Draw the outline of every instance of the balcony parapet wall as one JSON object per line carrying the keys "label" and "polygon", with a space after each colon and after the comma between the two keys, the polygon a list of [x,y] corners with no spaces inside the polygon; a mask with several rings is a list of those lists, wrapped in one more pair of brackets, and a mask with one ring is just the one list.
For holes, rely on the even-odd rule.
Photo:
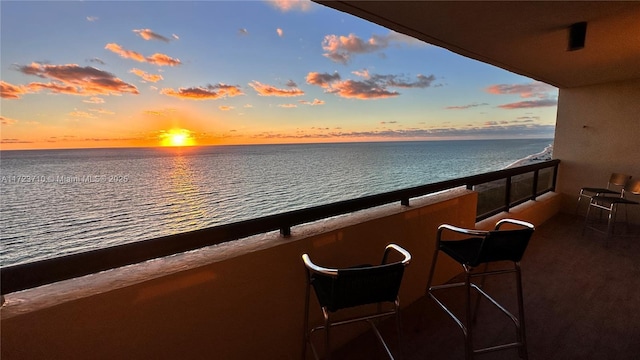
{"label": "balcony parapet wall", "polygon": [[[305,274],[300,255],[308,252],[317,263],[333,267],[338,267],[367,262],[378,262],[385,245],[393,241],[410,251],[413,259],[406,272],[400,294],[402,306],[406,306],[423,295],[438,224],[447,223],[474,228],[478,193],[461,188],[417,199],[408,206],[390,204],[296,227],[290,237],[283,237],[276,231],[232,242],[6,295],[7,302],[2,308],[1,357],[8,359],[74,359],[153,358],[286,359],[299,357],[302,336],[305,284]],[[558,208],[555,193],[550,193],[497,216],[508,216],[539,223],[554,215]],[[442,277],[435,281],[444,282],[457,273],[451,263],[442,262]],[[359,334],[335,331],[337,346]],[[321,317],[316,304],[312,303],[311,322],[318,323]]]}

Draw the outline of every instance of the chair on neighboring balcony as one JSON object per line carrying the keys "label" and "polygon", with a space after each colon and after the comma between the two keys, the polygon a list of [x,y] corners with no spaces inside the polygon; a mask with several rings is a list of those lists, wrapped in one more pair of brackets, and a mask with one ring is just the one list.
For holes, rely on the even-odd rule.
{"label": "chair on neighboring balcony", "polygon": [[[325,352],[327,360],[331,357],[330,338],[330,330],[334,327],[362,321],[367,321],[384,348],[388,356],[393,360],[393,355],[382,337],[373,320],[395,315],[398,335],[398,347],[401,355],[401,331],[398,294],[405,268],[409,264],[411,257],[410,253],[396,244],[388,244],[385,249],[381,265],[361,265],[354,267],[337,269],[323,267],[313,263],[308,254],[301,255],[306,269],[308,282],[306,290],[303,345],[302,359],[306,358],[307,347],[309,343],[314,356],[318,360],[318,354],[311,338],[314,332],[318,330],[324,330],[325,336]],[[309,328],[309,316],[310,290],[312,286],[322,311],[324,321],[323,325]],[[352,317],[345,319],[333,320],[331,315],[340,310],[369,304],[378,304],[377,310],[372,313],[370,308],[363,316]],[[387,263],[390,256],[398,257],[398,261]],[[390,303],[391,307],[384,308],[384,303]],[[400,255],[390,255],[392,251]]]}
{"label": "chair on neighboring balcony", "polygon": [[[446,224],[439,226],[437,233],[436,246],[427,285],[427,293],[456,323],[462,330],[465,342],[465,359],[472,359],[474,355],[483,353],[511,348],[518,348],[520,357],[527,359],[527,353],[520,263],[534,230],[534,226],[527,222],[510,219],[503,219],[496,223],[494,230],[488,231],[466,229]],[[475,308],[472,312],[471,288],[475,290],[511,319],[516,329],[516,341],[484,348],[474,349],[473,340],[473,324],[475,324],[479,296],[476,300]],[[485,276],[502,274],[515,273],[517,292],[518,313],[517,317],[483,290]],[[437,285],[432,284],[439,252],[444,253],[461,265],[464,271],[464,280],[460,282]],[[466,313],[462,321],[435,293],[442,297],[445,290],[462,286],[465,290],[464,303]],[[498,262],[502,264],[499,269],[489,270],[489,264]],[[475,277],[481,277],[480,286],[471,281]],[[480,271],[474,271],[479,265],[484,265]],[[507,229],[500,228],[507,224]]]}
{"label": "chair on neighboring balcony", "polygon": [[606,188],[598,187],[585,187],[581,188],[576,207],[576,213],[578,212],[580,204],[583,198],[588,198],[590,202],[590,199],[595,196],[620,196],[622,188],[624,187],[627,181],[631,179],[631,176],[625,174],[617,173],[612,173],[607,184]]}
{"label": "chair on neighboring balcony", "polygon": [[[621,205],[625,207],[625,224],[628,224],[628,206],[633,205],[639,205],[640,202],[631,199],[631,197],[638,199],[640,198],[640,179],[630,179],[627,182],[621,192],[621,197],[604,196],[602,195],[592,197],[585,218],[585,222],[583,228],[583,234],[585,229],[588,228],[605,233],[606,237],[605,247],[607,246],[609,237],[613,236],[618,209]],[[596,226],[596,224],[590,223],[589,217],[592,209],[598,209],[608,213],[608,217],[606,230],[602,230]]]}

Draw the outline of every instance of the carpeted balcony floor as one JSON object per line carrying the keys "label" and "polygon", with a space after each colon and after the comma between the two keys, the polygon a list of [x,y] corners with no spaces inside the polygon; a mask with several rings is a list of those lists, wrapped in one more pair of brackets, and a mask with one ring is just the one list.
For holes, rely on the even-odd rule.
{"label": "carpeted balcony floor", "polygon": [[[604,235],[588,229],[582,235],[583,217],[562,214],[538,227],[522,262],[525,311],[529,359],[559,360],[574,359],[640,359],[640,228],[618,228],[627,235],[613,237],[606,248]],[[404,360],[421,359],[464,359],[462,332],[455,324],[432,300],[423,297],[402,311]],[[504,341],[515,341],[515,331],[510,320],[485,301],[480,303],[477,314],[478,320],[474,332],[476,347],[494,345]],[[333,359],[384,359],[385,355],[371,333],[367,333],[334,352]],[[502,275],[488,278],[484,288],[495,298],[517,313],[514,276]],[[380,327],[394,354],[399,353],[393,323],[387,322]],[[476,356],[480,359],[518,359],[518,350],[511,349]],[[448,304],[459,303],[462,295],[453,294],[447,298]]]}

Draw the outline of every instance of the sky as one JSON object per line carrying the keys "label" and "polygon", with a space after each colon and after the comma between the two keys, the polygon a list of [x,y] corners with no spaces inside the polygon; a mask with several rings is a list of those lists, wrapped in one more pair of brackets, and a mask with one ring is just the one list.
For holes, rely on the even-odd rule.
{"label": "sky", "polygon": [[557,88],[456,54],[347,14],[307,1],[4,1],[0,2],[1,29],[0,50],[0,129],[2,150],[25,149],[82,148],[373,141],[524,138],[553,138],[557,105]]}

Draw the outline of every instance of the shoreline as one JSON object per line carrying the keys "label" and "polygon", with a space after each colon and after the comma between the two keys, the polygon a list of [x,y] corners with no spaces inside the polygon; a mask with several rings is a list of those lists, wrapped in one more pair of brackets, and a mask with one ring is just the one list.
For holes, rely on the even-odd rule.
{"label": "shoreline", "polygon": [[520,159],[506,166],[505,169],[510,168],[527,165],[538,162],[551,160],[553,153],[553,144],[549,144],[548,146],[544,148],[541,152],[534,154],[528,156],[522,159]]}

